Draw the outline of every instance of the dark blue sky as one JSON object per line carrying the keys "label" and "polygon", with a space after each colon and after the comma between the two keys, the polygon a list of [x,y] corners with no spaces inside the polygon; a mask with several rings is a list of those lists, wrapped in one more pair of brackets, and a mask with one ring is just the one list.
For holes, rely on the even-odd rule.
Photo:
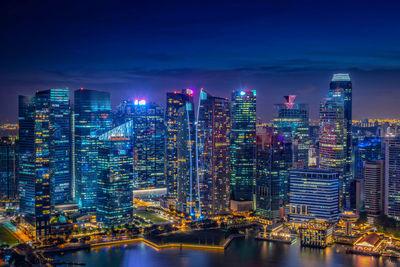
{"label": "dark blue sky", "polygon": [[297,94],[297,102],[310,103],[312,118],[317,118],[319,102],[328,90],[329,80],[334,72],[349,72],[353,80],[353,116],[357,119],[368,117],[389,118],[399,117],[400,45],[400,4],[382,1],[187,1],[22,1],[2,0],[0,4],[0,115],[0,121],[17,121],[17,94],[32,94],[37,90],[68,87],[72,90],[82,87],[110,91],[114,106],[123,98],[143,96],[165,105],[165,91],[189,87],[196,88],[203,87],[215,95],[229,97],[232,89],[246,87],[258,90],[258,115],[264,119],[271,119],[272,104],[282,102],[285,94]]}

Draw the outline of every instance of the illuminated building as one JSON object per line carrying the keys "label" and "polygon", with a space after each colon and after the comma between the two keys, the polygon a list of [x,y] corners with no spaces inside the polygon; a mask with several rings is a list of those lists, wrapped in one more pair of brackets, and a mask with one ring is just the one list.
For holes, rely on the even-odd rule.
{"label": "illuminated building", "polygon": [[304,224],[299,227],[300,241],[302,246],[308,246],[313,247],[324,248],[333,243],[333,225],[324,222],[320,222],[312,222]]}
{"label": "illuminated building", "polygon": [[253,201],[253,196],[255,184],[256,172],[256,90],[244,90],[232,91],[232,126],[231,149],[231,185],[232,201],[245,202]]}
{"label": "illuminated building", "polygon": [[373,255],[381,255],[378,253],[380,253],[384,245],[384,238],[376,233],[371,233],[364,236],[361,236],[355,243],[353,247],[353,251],[358,252],[368,253],[372,253]]}
{"label": "illuminated building", "polygon": [[0,137],[0,199],[7,200],[16,200],[17,194],[16,172],[17,164],[17,159],[15,138],[9,137]]}
{"label": "illuminated building", "polygon": [[97,216],[97,221],[103,224],[107,227],[119,225],[132,222],[133,213],[133,191],[132,184],[133,164],[133,155],[131,141],[131,134],[130,130],[132,127],[132,122],[127,122],[99,136],[98,169],[98,177]]}
{"label": "illuminated building", "polygon": [[230,175],[230,147],[231,119],[231,107],[230,102],[226,99],[212,96],[205,91],[201,90],[197,117],[196,136],[198,150],[197,155],[198,159],[197,163],[200,194],[201,213],[204,217],[227,213],[229,211]]}
{"label": "illuminated building", "polygon": [[[179,110],[187,105],[193,107],[193,91],[189,89],[185,89],[180,92],[175,91],[167,93],[167,102],[165,116],[166,131],[165,133],[166,137],[165,152],[165,177],[167,188],[167,194],[168,198],[172,199],[176,199],[177,195],[178,175],[178,133],[182,128],[179,122]],[[194,114],[192,120],[194,120]]]}
{"label": "illuminated building", "polygon": [[290,170],[289,207],[289,218],[290,222],[303,223],[316,219],[320,220],[333,221],[337,221],[339,216],[339,178],[336,172],[327,171],[315,169],[309,170]]}
{"label": "illuminated building", "polygon": [[197,178],[196,145],[195,113],[193,101],[189,102],[186,102],[183,106],[178,109],[177,126],[178,131],[176,143],[177,147],[177,158],[178,162],[177,169],[177,187],[176,208],[177,210],[193,217],[198,216],[201,209],[199,200],[200,196],[199,186],[199,181]]}
{"label": "illuminated building", "polygon": [[340,179],[340,188],[339,193],[341,207],[350,207],[350,194],[351,170],[350,166],[351,163],[346,156],[347,136],[346,127],[347,123],[345,119],[345,108],[344,93],[342,89],[337,89],[339,90],[329,92],[327,97],[322,100],[320,107],[320,124],[319,147],[319,153],[320,157],[319,162],[319,168],[338,172]]}
{"label": "illuminated building", "polygon": [[133,186],[135,190],[165,187],[164,163],[165,143],[164,109],[160,106],[154,103],[148,102],[144,99],[135,99],[133,100],[123,101],[118,108],[118,124],[131,120],[133,128],[132,133],[133,142],[132,142],[134,157],[134,171]]}
{"label": "illuminated building", "polygon": [[352,152],[352,83],[349,74],[342,73],[338,73],[333,75],[330,85],[330,92],[343,91],[344,105],[344,115],[345,133],[346,137],[345,138],[346,141],[345,148],[346,166],[345,173],[351,173],[350,167]]}
{"label": "illuminated building", "polygon": [[274,136],[278,136],[278,142],[274,145],[288,147],[287,151],[284,152],[289,154],[286,161],[283,163],[289,168],[293,167],[296,168],[308,168],[308,152],[310,144],[309,130],[309,112],[308,105],[304,104],[298,104],[294,102],[296,95],[285,96],[286,103],[282,104],[274,104],[274,117],[273,121],[274,125]]}
{"label": "illuminated building", "polygon": [[365,137],[362,141],[358,142],[354,149],[355,161],[354,159],[355,165],[355,178],[363,178],[364,168],[365,163],[369,161],[373,161],[380,160],[384,158],[384,154],[383,152],[381,138],[371,137]]}
{"label": "illuminated building", "polygon": [[308,151],[310,146],[309,125],[309,116],[308,105],[304,104],[297,104],[294,102],[296,95],[285,96],[286,103],[282,104],[275,104],[274,107],[273,149],[271,170],[272,180],[271,178],[272,185],[271,189],[272,199],[272,208],[275,218],[282,217],[284,212],[284,208],[288,203],[289,173],[288,172],[290,168],[300,169],[308,167]]}
{"label": "illuminated building", "polygon": [[71,187],[71,134],[69,93],[68,89],[49,89],[51,90],[40,91],[36,93],[35,97],[19,96],[19,110],[20,138],[24,140],[19,143],[19,178],[20,210],[26,216],[26,220],[35,225],[37,238],[49,234],[50,230],[49,224],[50,214],[54,205],[65,203],[72,200]]}
{"label": "illuminated building", "polygon": [[388,138],[385,142],[385,184],[384,188],[385,202],[385,214],[400,219],[400,138]]}
{"label": "illuminated building", "polygon": [[112,122],[110,116],[110,94],[106,92],[102,92],[93,90],[79,89],[74,92],[75,140],[75,200],[78,204],[81,211],[85,213],[96,211],[97,195],[98,190],[97,183],[97,175],[98,138],[100,134],[110,129]]}
{"label": "illuminated building", "polygon": [[364,168],[364,196],[365,200],[364,204],[366,213],[371,216],[378,216],[383,214],[384,206],[384,176],[385,178],[384,171],[384,161],[379,159],[378,161],[370,162],[365,163]]}
{"label": "illuminated building", "polygon": [[256,127],[256,133],[257,137],[256,146],[257,144],[256,153],[256,160],[257,164],[256,169],[256,212],[258,215],[269,219],[271,211],[271,177],[270,173],[271,161],[272,130],[272,127],[268,127],[266,123],[259,123]]}

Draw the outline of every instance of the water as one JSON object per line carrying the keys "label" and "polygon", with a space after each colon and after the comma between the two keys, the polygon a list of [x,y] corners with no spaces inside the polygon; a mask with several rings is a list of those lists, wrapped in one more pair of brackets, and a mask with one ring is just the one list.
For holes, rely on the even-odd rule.
{"label": "water", "polygon": [[290,245],[261,241],[257,241],[251,238],[243,238],[234,240],[225,252],[199,250],[173,249],[157,250],[140,243],[120,246],[96,248],[96,249],[78,251],[55,256],[54,258],[68,262],[74,262],[85,263],[89,267],[133,266],[148,267],[161,267],[168,266],[177,267],[181,266],[186,267],[214,266],[219,267],[225,266],[234,267],[239,266],[243,267],[252,266],[290,267],[345,266],[359,266],[363,267],[374,266],[400,266],[400,261],[392,260],[388,258],[378,258],[367,256],[345,254],[345,247],[340,245],[324,249],[306,248],[300,247],[298,243]]}

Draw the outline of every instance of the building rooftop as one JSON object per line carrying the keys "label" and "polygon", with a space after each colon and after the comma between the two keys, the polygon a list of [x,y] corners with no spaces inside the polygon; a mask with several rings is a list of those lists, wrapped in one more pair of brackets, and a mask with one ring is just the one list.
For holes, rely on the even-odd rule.
{"label": "building rooftop", "polygon": [[334,74],[332,78],[332,82],[339,81],[351,81],[351,79],[349,75],[350,74],[344,73],[337,73],[339,74]]}

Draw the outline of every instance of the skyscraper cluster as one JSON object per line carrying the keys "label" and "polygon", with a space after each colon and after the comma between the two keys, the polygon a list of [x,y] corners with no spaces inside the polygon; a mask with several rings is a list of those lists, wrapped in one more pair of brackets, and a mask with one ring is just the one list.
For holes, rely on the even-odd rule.
{"label": "skyscraper cluster", "polygon": [[285,102],[273,106],[273,120],[267,123],[256,119],[256,91],[247,89],[234,90],[230,99],[214,96],[202,88],[197,95],[191,88],[166,93],[166,108],[143,98],[122,101],[114,111],[111,107],[109,93],[79,88],[74,93],[74,103],[70,103],[69,89],[52,89],[38,92],[33,96],[19,96],[19,134],[17,141],[2,139],[0,146],[1,160],[2,197],[19,197],[20,211],[36,228],[36,236],[46,236],[50,230],[49,223],[56,205],[77,202],[80,213],[96,215],[98,222],[106,226],[129,223],[133,215],[133,190],[147,190],[165,188],[167,193],[162,202],[163,207],[173,209],[194,220],[227,214],[231,211],[254,211],[257,215],[270,220],[287,219],[302,223],[312,219],[338,220],[340,211],[351,209],[364,210],[373,217],[382,214],[400,218],[399,172],[399,159],[400,143],[398,137],[380,135],[352,128],[352,83],[349,74],[334,74],[326,96],[320,103],[319,126],[311,126],[308,105],[295,103],[296,95],[284,96]]}

